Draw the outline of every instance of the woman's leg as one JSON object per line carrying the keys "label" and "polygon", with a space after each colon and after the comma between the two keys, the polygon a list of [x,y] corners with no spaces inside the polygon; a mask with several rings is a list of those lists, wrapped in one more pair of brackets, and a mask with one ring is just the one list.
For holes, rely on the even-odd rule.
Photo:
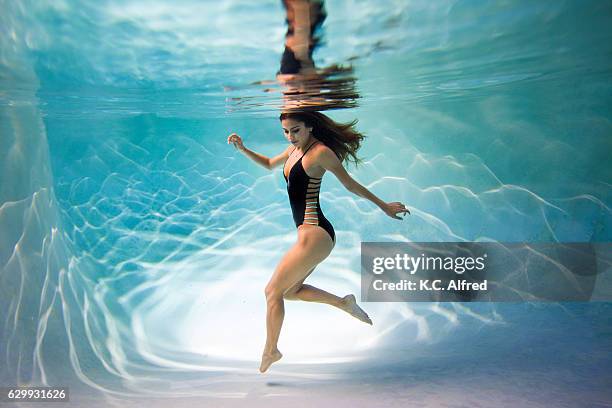
{"label": "woman's leg", "polygon": [[286,300],[299,300],[311,302],[325,303],[342,309],[344,303],[344,299],[333,294],[308,284],[300,284],[295,292],[287,292],[284,297]]}
{"label": "woman's leg", "polygon": [[265,292],[267,303],[267,314],[266,318],[267,332],[267,338],[261,362],[260,371],[264,373],[272,363],[280,359],[282,355],[278,349],[277,344],[284,317],[284,295],[286,291],[305,278],[315,267],[329,255],[334,245],[326,231],[319,227],[302,227],[298,228],[298,241],[284,256],[279,263],[273,275],[265,288]]}
{"label": "woman's leg", "polygon": [[323,290],[307,284],[303,284],[304,279],[297,284],[285,293],[284,298],[290,300],[298,300],[322,303],[328,304],[336,307],[346,312],[365,323],[372,325],[373,324],[367,313],[357,305],[355,296],[350,294],[341,298]]}

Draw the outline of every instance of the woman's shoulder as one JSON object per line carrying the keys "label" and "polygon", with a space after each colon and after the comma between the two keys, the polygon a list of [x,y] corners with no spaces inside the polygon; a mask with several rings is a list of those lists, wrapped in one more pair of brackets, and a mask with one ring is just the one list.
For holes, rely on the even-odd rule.
{"label": "woman's shoulder", "polygon": [[291,153],[295,150],[296,147],[294,145],[290,144],[288,144],[286,148],[283,152],[283,154],[287,154],[287,155]]}
{"label": "woman's shoulder", "polygon": [[317,141],[313,146],[311,150],[313,150],[313,153],[317,155],[324,154],[333,153],[333,150],[322,142],[323,141]]}
{"label": "woman's shoulder", "polygon": [[313,146],[311,150],[313,151],[312,157],[312,161],[320,166],[325,167],[324,163],[330,164],[336,162],[338,159],[338,157],[334,151],[330,147],[326,145],[322,142],[318,142]]}
{"label": "woman's shoulder", "polygon": [[336,154],[333,149],[328,146],[322,142],[320,141],[313,146],[312,150],[314,150],[314,155],[324,157],[328,156],[327,157],[331,156],[336,157]]}

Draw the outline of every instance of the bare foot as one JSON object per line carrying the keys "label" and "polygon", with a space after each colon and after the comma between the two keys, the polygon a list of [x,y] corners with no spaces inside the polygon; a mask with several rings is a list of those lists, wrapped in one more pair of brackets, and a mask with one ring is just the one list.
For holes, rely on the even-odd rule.
{"label": "bare foot", "polygon": [[263,353],[262,355],[262,359],[261,364],[259,369],[261,373],[263,373],[268,369],[271,364],[281,359],[282,355],[281,353],[278,349],[270,353]]}
{"label": "bare foot", "polygon": [[352,294],[346,296],[342,299],[344,304],[341,307],[341,309],[363,322],[373,325],[373,324],[367,313],[357,305],[355,296]]}

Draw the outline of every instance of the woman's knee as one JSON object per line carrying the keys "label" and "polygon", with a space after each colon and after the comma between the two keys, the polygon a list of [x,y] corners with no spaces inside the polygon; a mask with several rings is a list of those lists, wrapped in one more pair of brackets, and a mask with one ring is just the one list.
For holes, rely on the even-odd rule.
{"label": "woman's knee", "polygon": [[276,284],[272,282],[271,282],[266,285],[265,290],[265,295],[267,300],[270,301],[275,301],[283,298],[283,290]]}
{"label": "woman's knee", "polygon": [[301,282],[287,289],[280,287],[277,283],[269,282],[265,289],[265,296],[268,301],[275,301],[282,298],[288,300],[298,300],[297,293],[301,288],[302,285]]}

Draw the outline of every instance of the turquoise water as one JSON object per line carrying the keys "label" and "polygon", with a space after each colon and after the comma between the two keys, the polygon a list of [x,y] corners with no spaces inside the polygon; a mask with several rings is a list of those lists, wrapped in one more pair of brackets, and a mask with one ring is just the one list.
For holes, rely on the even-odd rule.
{"label": "turquoise water", "polygon": [[[132,2],[2,2],[0,72],[0,313],[4,317],[0,330],[0,384],[70,384],[76,401],[124,406],[158,398],[173,405],[203,400],[221,406],[295,403],[307,393],[318,402],[340,405],[429,406],[607,406],[611,404],[610,303],[560,304],[363,304],[376,324],[366,327],[323,305],[289,302],[279,345],[285,356],[265,377],[256,372],[265,336],[265,285],[275,265],[296,239],[282,174],[257,167],[224,142],[231,131],[242,135],[248,147],[271,157],[286,146],[278,121],[278,87],[254,83],[274,80],[283,48],[284,16],[280,2]],[[405,202],[413,214],[402,221],[391,220],[369,202],[348,193],[331,174],[323,181],[321,205],[339,240],[331,256],[308,278],[311,283],[338,294],[359,292],[359,250],[361,241],[448,241],[611,242],[612,232],[612,111],[612,3],[601,1],[471,3],[467,2],[357,2],[341,0],[328,3],[323,45],[314,53],[317,66],[352,62],[360,95],[358,108],[329,113],[336,120],[360,119],[358,128],[368,136],[361,152],[365,165],[348,169],[355,178],[384,200]],[[592,297],[609,299],[610,266]]]}

